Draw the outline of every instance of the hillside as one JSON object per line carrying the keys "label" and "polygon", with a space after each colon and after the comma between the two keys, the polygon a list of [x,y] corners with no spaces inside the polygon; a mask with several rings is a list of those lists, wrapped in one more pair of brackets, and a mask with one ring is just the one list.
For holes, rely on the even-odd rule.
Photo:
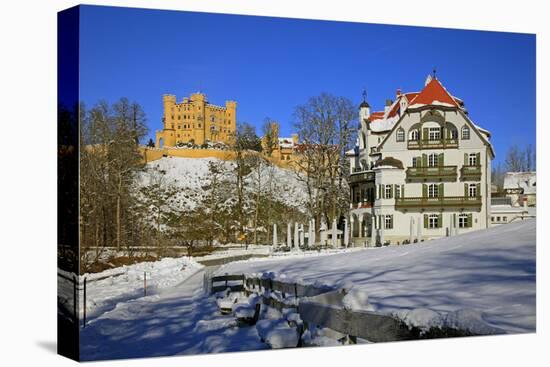
{"label": "hillside", "polygon": [[[205,194],[204,188],[211,184],[208,164],[212,162],[220,163],[228,171],[232,170],[235,164],[231,161],[226,161],[215,158],[165,158],[147,163],[145,171],[138,178],[139,185],[147,185],[149,181],[149,171],[156,169],[166,172],[164,176],[167,183],[182,189],[176,200],[181,209],[193,209],[204,200]],[[261,174],[263,182],[267,182],[268,178],[272,179],[271,189],[266,186],[261,190],[265,192],[269,191],[275,200],[303,211],[306,198],[306,192],[304,184],[297,179],[295,172],[275,166],[263,167]],[[253,181],[253,177],[257,171],[253,171],[246,178],[250,191]],[[227,173],[224,177],[227,182],[232,182],[233,178]]]}
{"label": "hillside", "polygon": [[455,322],[486,328],[497,328],[506,332],[534,332],[536,327],[536,220],[528,220],[453,237],[410,245],[368,249],[351,253],[319,257],[305,257],[280,260],[261,260],[233,263],[223,267],[217,272],[233,274],[267,272],[274,272],[276,278],[292,279],[306,283],[322,282],[337,286],[347,286],[367,293],[369,302],[377,311],[397,314],[405,319],[415,316],[421,319],[427,315],[440,317]]}

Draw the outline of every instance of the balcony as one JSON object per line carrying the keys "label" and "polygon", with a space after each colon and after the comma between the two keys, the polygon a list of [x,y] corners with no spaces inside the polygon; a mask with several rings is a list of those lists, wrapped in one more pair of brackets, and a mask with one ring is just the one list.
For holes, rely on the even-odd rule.
{"label": "balcony", "polygon": [[457,166],[437,166],[435,167],[408,167],[406,171],[406,179],[409,181],[418,180],[422,180],[426,181],[430,180],[441,181],[456,181],[457,177]]}
{"label": "balcony", "polygon": [[374,181],[375,179],[375,173],[372,171],[363,171],[361,172],[356,172],[351,174],[349,178],[349,184],[352,184],[361,182]]}
{"label": "balcony", "polygon": [[458,139],[439,139],[435,140],[408,140],[408,149],[439,149],[454,148],[458,148]]}
{"label": "balcony", "polygon": [[460,196],[454,197],[448,196],[446,197],[436,197],[432,198],[426,197],[416,197],[396,198],[395,205],[396,209],[434,209],[447,207],[460,208],[480,208],[482,203],[482,198],[479,196],[474,197]]}
{"label": "balcony", "polygon": [[463,166],[460,171],[461,171],[461,178],[463,181],[470,180],[474,180],[478,181],[481,180],[481,176],[482,172],[481,170],[481,166],[477,165],[478,166]]}

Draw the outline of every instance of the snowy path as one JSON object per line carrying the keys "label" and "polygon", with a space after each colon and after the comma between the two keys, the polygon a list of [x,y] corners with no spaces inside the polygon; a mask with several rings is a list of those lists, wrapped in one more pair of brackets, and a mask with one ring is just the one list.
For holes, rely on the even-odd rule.
{"label": "snowy path", "polygon": [[237,327],[234,316],[221,316],[213,298],[203,294],[203,276],[204,270],[200,270],[185,281],[173,287],[162,290],[158,294],[120,303],[112,310],[91,321],[81,332],[81,351],[83,360],[130,358],[236,351],[266,349],[266,345],[260,341],[255,327]]}

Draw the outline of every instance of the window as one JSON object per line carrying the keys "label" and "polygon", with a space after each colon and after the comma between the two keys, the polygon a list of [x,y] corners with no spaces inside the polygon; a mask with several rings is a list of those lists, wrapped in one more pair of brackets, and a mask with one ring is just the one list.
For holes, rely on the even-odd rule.
{"label": "window", "polygon": [[463,126],[461,131],[462,139],[465,140],[469,140],[470,138],[470,130],[468,126]]}
{"label": "window", "polygon": [[507,222],[507,217],[505,216],[502,217],[503,222]]}
{"label": "window", "polygon": [[491,219],[492,222],[496,221],[495,220],[494,216],[492,216]]}
{"label": "window", "polygon": [[466,214],[460,214],[458,217],[458,224],[459,228],[467,228],[468,226],[468,215]]}
{"label": "window", "polygon": [[[468,191],[469,197],[477,197],[477,185],[475,184],[470,184],[468,188]],[[498,221],[498,216],[497,219]]]}
{"label": "window", "polygon": [[385,218],[385,229],[392,229],[393,227],[393,215],[386,215]]}
{"label": "window", "polygon": [[395,197],[396,199],[401,197],[401,186],[397,185],[395,187]]}
{"label": "window", "polygon": [[439,186],[436,184],[430,184],[428,187],[428,197],[430,198],[434,198],[438,197],[439,191]]}
{"label": "window", "polygon": [[211,116],[211,122],[215,122],[215,117],[213,116]]}
{"label": "window", "polygon": [[428,218],[428,228],[432,229],[434,228],[438,228],[439,226],[439,216],[436,214],[430,214]]}
{"label": "window", "polygon": [[475,153],[471,153],[469,154],[469,158],[468,160],[469,166],[476,166],[478,164],[477,159],[477,154]]}
{"label": "window", "polygon": [[501,217],[499,216],[497,216],[497,222],[500,222],[501,221]]}
{"label": "window", "polygon": [[438,155],[433,153],[428,156],[428,166],[430,167],[434,167],[438,166]]}
{"label": "window", "polygon": [[396,137],[397,142],[403,142],[405,139],[405,131],[401,128],[397,130]]}
{"label": "window", "polygon": [[441,129],[438,127],[430,127],[428,133],[428,138],[430,141],[439,140],[441,139]]}
{"label": "window", "polygon": [[418,130],[414,130],[411,132],[410,139],[412,141],[418,141],[419,139],[419,132]]}
{"label": "window", "polygon": [[384,194],[386,195],[383,197],[387,199],[392,198],[392,185],[385,185],[385,192]]}
{"label": "window", "polygon": [[450,138],[453,139],[458,139],[458,131],[455,129],[451,129],[450,132]]}
{"label": "window", "polygon": [[419,167],[419,158],[417,157],[413,157],[412,160],[412,167]]}

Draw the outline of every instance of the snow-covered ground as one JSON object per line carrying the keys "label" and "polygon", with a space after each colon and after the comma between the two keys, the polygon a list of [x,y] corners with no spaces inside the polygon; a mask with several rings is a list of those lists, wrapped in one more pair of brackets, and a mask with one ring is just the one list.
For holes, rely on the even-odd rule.
{"label": "snow-covered ground", "polygon": [[352,284],[353,288],[367,292],[369,304],[377,311],[395,314],[412,323],[426,317],[432,323],[436,315],[428,311],[436,312],[448,327],[453,325],[467,328],[477,332],[503,330],[507,332],[534,332],[536,327],[536,220],[527,220],[520,222],[449,238],[402,246],[367,249],[357,252],[323,256],[290,257],[283,260],[254,260],[232,263],[219,268],[218,273],[234,274],[272,272],[286,280],[297,279],[305,283],[313,283],[320,280],[336,287],[342,287]]}
{"label": "snow-covered ground", "polygon": [[[180,208],[192,210],[205,199],[205,189],[210,183],[209,162],[219,163],[229,172],[234,168],[234,162],[221,160],[217,158],[165,158],[147,163],[146,169],[138,178],[139,185],[149,185],[150,175],[148,171],[155,169],[165,172],[164,176],[166,183],[182,189],[175,201]],[[304,183],[298,180],[295,172],[272,165],[268,167],[263,167],[261,173],[262,185],[266,185],[263,190],[264,192],[268,190],[274,195],[274,199],[293,207],[302,208],[306,198],[306,192]],[[252,187],[256,171],[252,171],[245,179]],[[273,187],[268,188],[266,183],[271,177]],[[223,179],[231,180],[231,176],[227,172]]]}
{"label": "snow-covered ground", "polygon": [[[86,310],[88,320],[113,308],[119,303],[142,297],[145,293],[143,287],[147,286],[147,295],[155,295],[182,282],[204,267],[188,257],[179,258],[166,258],[153,262],[144,262],[132,265],[106,270],[102,272],[81,275],[79,281],[82,288],[85,277],[87,282],[87,295]],[[64,278],[59,278],[61,282],[59,289],[59,301],[63,306],[68,314],[72,314],[73,285]],[[79,311],[82,316],[84,308],[82,291],[80,291]],[[71,274],[57,270],[67,277],[73,278]]]}
{"label": "snow-covered ground", "polygon": [[174,286],[158,294],[120,303],[112,310],[92,320],[81,332],[81,356],[83,360],[92,360],[162,356],[184,354],[210,353],[267,349],[267,345],[261,342],[255,327],[238,327],[235,317],[231,315],[223,316],[211,296],[204,295],[202,287],[203,273],[199,272],[190,277],[186,282]]}

